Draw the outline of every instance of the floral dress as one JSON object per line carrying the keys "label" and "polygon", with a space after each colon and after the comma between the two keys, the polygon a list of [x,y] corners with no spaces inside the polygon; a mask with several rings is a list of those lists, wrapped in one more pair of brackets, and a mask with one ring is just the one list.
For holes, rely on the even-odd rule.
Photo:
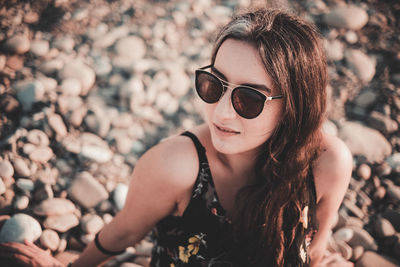
{"label": "floral dress", "polygon": [[[190,137],[196,146],[199,159],[199,172],[192,193],[192,197],[182,216],[176,216],[170,215],[161,220],[154,228],[152,234],[154,246],[152,252],[151,267],[182,267],[187,266],[198,267],[222,267],[235,266],[231,256],[233,243],[232,225],[218,199],[205,151],[205,149],[195,135],[190,132],[185,132],[181,134]],[[308,222],[312,224],[309,205],[305,205],[302,216],[303,228],[299,231],[303,234],[298,243],[298,253],[293,262],[300,262],[287,266],[308,266],[309,258],[307,254],[307,248],[311,241],[315,229]]]}

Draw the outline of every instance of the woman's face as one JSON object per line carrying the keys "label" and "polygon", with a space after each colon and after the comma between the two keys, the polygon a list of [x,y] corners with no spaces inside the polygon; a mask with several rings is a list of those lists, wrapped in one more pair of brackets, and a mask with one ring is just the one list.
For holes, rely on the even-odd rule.
{"label": "woman's face", "polygon": [[[281,117],[283,101],[279,99],[268,101],[260,115],[253,119],[246,119],[237,114],[232,105],[231,98],[231,94],[233,89],[231,85],[217,103],[211,104],[206,104],[206,118],[210,131],[213,145],[218,152],[226,154],[234,154],[253,151],[257,152],[261,145],[271,136]],[[275,96],[281,94],[273,88],[272,80],[266,72],[256,49],[248,43],[232,39],[227,39],[220,47],[217,53],[213,70],[212,72],[220,78],[228,82],[238,85],[261,85],[271,90],[258,90],[268,96]]]}

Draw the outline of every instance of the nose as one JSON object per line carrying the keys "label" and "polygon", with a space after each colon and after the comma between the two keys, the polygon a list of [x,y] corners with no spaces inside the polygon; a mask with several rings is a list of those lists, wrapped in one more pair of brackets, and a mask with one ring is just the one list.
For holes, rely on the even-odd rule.
{"label": "nose", "polygon": [[233,107],[232,105],[231,96],[232,90],[228,86],[224,85],[225,89],[224,93],[216,104],[215,110],[214,110],[216,118],[221,121],[223,120],[227,120],[232,119],[236,117],[236,112]]}

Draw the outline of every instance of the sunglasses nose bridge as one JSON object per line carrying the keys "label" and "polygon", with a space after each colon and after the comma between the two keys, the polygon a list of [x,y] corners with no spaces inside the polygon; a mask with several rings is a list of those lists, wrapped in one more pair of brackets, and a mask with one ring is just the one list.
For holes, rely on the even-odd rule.
{"label": "sunglasses nose bridge", "polygon": [[230,86],[226,84],[222,83],[223,89],[222,96],[221,94],[219,101],[215,104],[217,105],[215,109],[219,117],[221,117],[220,119],[232,118],[237,115],[236,114],[233,104],[231,100],[231,93],[233,92],[227,93],[228,89]]}

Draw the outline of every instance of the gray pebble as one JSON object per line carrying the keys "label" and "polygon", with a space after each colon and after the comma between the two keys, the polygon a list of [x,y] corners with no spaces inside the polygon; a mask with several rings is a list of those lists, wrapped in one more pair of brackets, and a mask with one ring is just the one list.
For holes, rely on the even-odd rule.
{"label": "gray pebble", "polygon": [[0,243],[9,242],[18,242],[23,243],[25,239],[32,243],[39,238],[42,232],[41,227],[37,220],[30,216],[26,214],[21,213],[17,213],[5,222],[1,229],[0,234]]}
{"label": "gray pebble", "polygon": [[43,100],[44,94],[45,92],[44,87],[42,83],[36,80],[37,81],[26,81],[18,82],[18,83],[14,85],[14,90],[15,89],[17,93],[17,97],[21,104],[23,109],[26,111],[30,110],[33,104],[39,101]]}
{"label": "gray pebble", "polygon": [[73,199],[81,205],[86,208],[90,208],[94,207],[98,204],[103,200],[107,199],[109,196],[103,185],[100,184],[90,173],[86,172],[82,172],[75,177],[68,191],[71,198]]}
{"label": "gray pebble", "polygon": [[19,178],[16,182],[16,186],[20,189],[24,191],[26,191],[30,192],[34,190],[34,183],[31,179]]}

